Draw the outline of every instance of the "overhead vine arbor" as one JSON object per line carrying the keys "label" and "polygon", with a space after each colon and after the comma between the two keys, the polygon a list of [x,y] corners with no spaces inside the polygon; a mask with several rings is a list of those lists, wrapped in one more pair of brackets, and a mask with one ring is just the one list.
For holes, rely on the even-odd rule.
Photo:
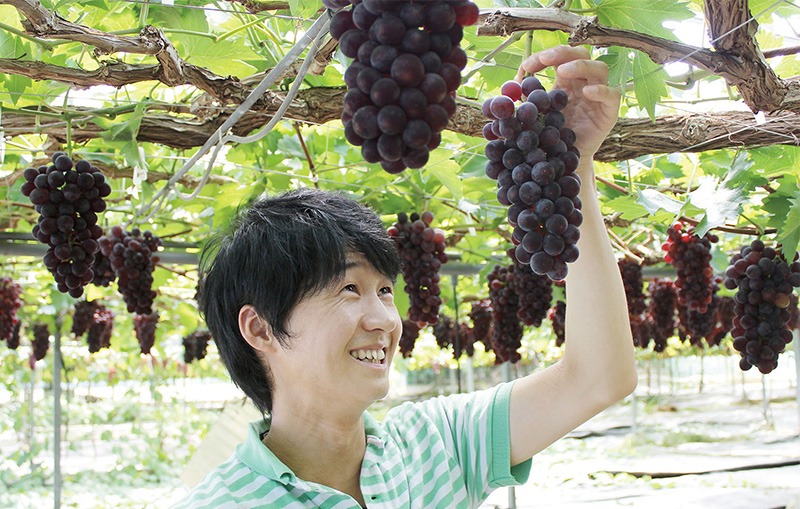
{"label": "overhead vine arbor", "polygon": [[[469,58],[457,96],[458,109],[426,167],[393,175],[363,161],[357,148],[346,143],[340,120],[345,89],[343,74],[349,62],[325,30],[326,15],[320,1],[106,1],[0,0],[1,125],[4,143],[0,193],[0,230],[24,236],[38,216],[19,191],[23,169],[39,164],[58,149],[92,161],[113,184],[102,224],[140,225],[176,242],[198,243],[231,218],[239,205],[261,194],[304,186],[348,191],[391,220],[397,212],[432,210],[448,238],[448,246],[470,264],[502,259],[510,231],[492,182],[484,176],[481,100],[496,94],[502,83],[513,78],[526,53],[557,44],[588,45],[611,69],[610,82],[625,93],[619,122],[597,154],[599,188],[612,240],[619,250],[657,264],[667,225],[682,216],[702,233],[710,229],[728,233],[717,252],[717,270],[724,270],[726,251],[745,241],[740,235],[758,235],[780,244],[790,258],[800,241],[800,78],[798,8],[789,1],[566,0],[545,7],[532,0],[507,1],[508,7],[482,2],[479,24],[466,30],[462,45]],[[17,259],[16,267],[36,268],[35,260]],[[486,295],[477,280],[467,291]]]}

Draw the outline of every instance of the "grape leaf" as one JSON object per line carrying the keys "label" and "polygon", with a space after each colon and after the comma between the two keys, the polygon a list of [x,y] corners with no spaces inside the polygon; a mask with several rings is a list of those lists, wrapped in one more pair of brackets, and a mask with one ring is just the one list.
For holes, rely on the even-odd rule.
{"label": "grape leaf", "polygon": [[680,214],[683,207],[683,202],[679,201],[653,189],[642,189],[638,194],[637,203],[641,205],[652,215],[656,214],[661,208],[673,214]]}
{"label": "grape leaf", "polygon": [[322,6],[321,0],[289,0],[290,11],[293,16],[297,16],[305,18],[310,18],[315,16],[315,15]]}
{"label": "grape leaf", "polygon": [[627,83],[630,78],[631,68],[631,64],[629,54],[629,50],[617,47],[611,47],[606,55],[599,56],[598,59],[606,63],[609,68],[609,74],[608,83],[610,87],[618,87]]}
{"label": "grape leaf", "polygon": [[730,219],[736,219],[742,210],[742,204],[747,198],[741,188],[729,188],[719,184],[717,178],[708,177],[701,179],[700,187],[688,194],[691,204],[705,211],[705,215],[695,229],[695,233],[699,236],[703,236],[712,228],[723,225]]}
{"label": "grape leaf", "polygon": [[661,25],[666,20],[682,20],[691,18],[695,16],[689,7],[688,2],[677,2],[673,0],[653,0],[646,2],[639,0],[604,0],[599,2],[596,11],[600,23],[602,24],[666,38],[675,39],[673,33]]}
{"label": "grape leaf", "polygon": [[455,161],[448,159],[427,165],[425,168],[426,171],[434,175],[452,194],[455,199],[460,200],[463,195],[462,184],[458,174],[461,169]]}
{"label": "grape leaf", "polygon": [[798,249],[798,244],[800,244],[800,196],[795,196],[789,200],[791,204],[790,208],[784,223],[783,228],[779,229],[777,241],[782,244],[782,254],[789,260],[793,260],[794,256]]}
{"label": "grape leaf", "polygon": [[664,82],[668,77],[662,66],[656,64],[645,54],[639,51],[635,51],[633,65],[633,80],[636,97],[640,109],[646,110],[650,118],[654,121],[655,115],[655,104],[660,98],[669,95]]}
{"label": "grape leaf", "polygon": [[612,209],[613,211],[621,213],[621,218],[627,220],[634,220],[648,215],[649,211],[644,205],[638,202],[635,196],[631,195],[625,195],[613,199],[603,204],[603,206]]}

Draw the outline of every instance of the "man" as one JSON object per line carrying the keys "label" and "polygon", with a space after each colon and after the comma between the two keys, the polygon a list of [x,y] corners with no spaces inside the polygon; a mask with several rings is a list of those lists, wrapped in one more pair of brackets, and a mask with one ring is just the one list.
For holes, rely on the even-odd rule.
{"label": "man", "polygon": [[578,140],[584,221],[578,246],[583,256],[570,266],[565,353],[558,363],[533,375],[480,392],[437,398],[418,404],[407,403],[390,411],[382,424],[371,418],[365,409],[388,392],[388,373],[401,331],[401,321],[393,302],[394,280],[399,268],[398,257],[378,218],[366,208],[338,195],[306,190],[260,201],[239,218],[233,232],[218,241],[219,250],[212,264],[204,263],[200,304],[223,359],[233,379],[265,414],[265,420],[251,424],[250,436],[229,461],[211,472],[180,507],[380,508],[448,508],[477,507],[495,487],[523,483],[528,477],[531,457],[603,409],[629,394],[637,383],[624,289],[602,220],[594,184],[592,157],[617,119],[620,94],[607,86],[608,67],[590,59],[585,48],[556,47],[533,55],[522,64],[520,72],[537,72],[551,65],[556,69],[556,86],[569,93],[570,105],[563,111]]}

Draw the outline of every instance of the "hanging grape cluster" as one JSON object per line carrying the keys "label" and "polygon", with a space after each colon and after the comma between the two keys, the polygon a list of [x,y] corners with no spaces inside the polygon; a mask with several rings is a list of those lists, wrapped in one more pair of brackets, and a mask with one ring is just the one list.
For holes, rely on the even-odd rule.
{"label": "hanging grape cluster", "polygon": [[710,264],[711,256],[711,243],[718,242],[718,236],[711,234],[706,234],[701,238],[694,234],[694,227],[690,226],[686,227],[682,222],[677,222],[668,228],[668,241],[661,247],[666,252],[664,260],[676,267],[677,275],[675,283],[678,293],[678,305],[704,313],[711,302],[713,290],[712,286],[713,270]]}
{"label": "hanging grape cluster", "polygon": [[0,341],[6,341],[11,337],[15,327],[18,324],[17,313],[22,304],[20,297],[22,292],[21,286],[15,283],[11,278],[5,277],[0,277]]}
{"label": "hanging grape cluster", "polygon": [[[345,95],[342,119],[345,137],[350,144],[361,147],[362,158],[369,163],[379,163],[387,172],[395,174],[407,168],[421,168],[428,162],[429,152],[440,144],[442,131],[457,110],[453,95],[461,83],[461,71],[467,64],[467,55],[459,46],[463,33],[463,26],[475,24],[479,15],[476,4],[464,1],[368,0],[354,3],[353,9],[340,11],[332,18],[330,31],[345,56],[354,59],[343,76],[349,92]],[[326,0],[332,9],[348,5],[342,0]]]}
{"label": "hanging grape cluster", "polygon": [[787,325],[791,317],[789,307],[794,287],[800,286],[800,264],[796,257],[790,265],[777,249],[766,246],[763,241],[756,239],[748,246],[743,246],[740,251],[731,257],[729,266],[726,271],[725,287],[731,290],[737,289],[734,299],[736,304],[734,308],[735,316],[731,333],[734,338],[733,347],[741,353],[740,366],[741,370],[748,370],[755,365],[761,373],[766,374],[777,368],[777,357],[792,339],[792,334]]}
{"label": "hanging grape cluster", "polygon": [[[440,349],[452,349],[455,360],[459,358],[465,353],[471,358],[474,354],[474,338],[468,326],[464,323],[460,323],[456,326],[455,320],[445,315],[440,315],[439,320],[436,324],[432,326],[432,332]],[[456,348],[456,339],[458,339],[458,348]],[[458,333],[458,338],[455,337]]]}
{"label": "hanging grape cluster", "polygon": [[75,309],[73,313],[73,319],[71,333],[78,337],[86,333],[92,322],[94,311],[97,305],[96,301],[81,300],[75,304]]}
{"label": "hanging grape cluster", "polygon": [[515,275],[515,270],[513,264],[508,266],[495,265],[492,271],[488,274],[487,278],[489,285],[489,294],[493,313],[492,317],[493,321],[491,348],[495,355],[495,364],[501,364],[507,361],[513,363],[520,361],[522,357],[518,351],[521,346],[521,340],[523,333],[523,324],[518,315],[519,309],[519,299]]}
{"label": "hanging grape cluster", "polygon": [[625,292],[627,303],[629,319],[634,344],[643,348],[649,344],[649,335],[648,326],[645,322],[643,314],[647,308],[644,292],[644,283],[642,270],[642,266],[635,261],[628,258],[623,258],[618,261],[618,266],[621,276]]}
{"label": "hanging grape cluster", "polygon": [[710,334],[706,336],[706,341],[709,347],[718,346],[722,340],[733,328],[733,320],[735,316],[735,302],[733,298],[728,296],[716,297],[720,299],[716,309],[716,318],[714,328]]}
{"label": "hanging grape cluster", "polygon": [[32,342],[32,351],[30,355],[29,362],[31,369],[35,369],[36,361],[40,361],[46,356],[49,346],[50,341],[49,339],[50,333],[47,325],[42,323],[37,323],[33,325],[33,334],[34,338]]}
{"label": "hanging grape cluster", "polygon": [[111,266],[118,278],[118,287],[129,312],[144,315],[152,314],[152,306],[156,293],[152,288],[153,278],[152,274],[159,259],[156,253],[162,245],[161,239],[148,230],[143,233],[135,226],[130,233],[124,231],[121,226],[113,226],[108,234],[100,238],[99,242],[102,253],[110,259]]}
{"label": "hanging grape cluster", "polygon": [[[513,81],[506,82],[501,89],[503,95],[488,99],[483,103],[482,112],[491,121],[484,126],[484,136],[489,142],[484,149],[488,160],[485,174],[498,182],[497,200],[508,208],[508,221],[514,227],[512,239],[516,246],[516,259],[522,263],[529,263],[535,274],[546,275],[553,280],[563,280],[568,273],[567,263],[574,262],[579,254],[576,244],[580,235],[578,227],[582,224],[581,200],[578,196],[582,179],[575,173],[579,163],[579,151],[574,145],[576,140],[574,131],[564,126],[565,118],[561,111],[568,103],[567,93],[558,89],[546,92],[537,78],[527,77],[519,84]],[[515,109],[515,102],[524,96],[528,98]]]}
{"label": "hanging grape cluster", "polygon": [[793,294],[790,297],[790,304],[788,308],[790,314],[790,318],[787,324],[790,330],[800,329],[800,303],[797,295]]}
{"label": "hanging grape cluster", "polygon": [[550,308],[552,299],[552,281],[547,276],[534,273],[528,264],[514,263],[515,278],[519,300],[519,308],[517,315],[526,326],[540,327]]}
{"label": "hanging grape cluster", "polygon": [[104,255],[101,250],[95,254],[95,262],[93,266],[94,277],[92,282],[95,286],[108,287],[110,283],[116,280],[116,275],[111,266],[110,258]]}
{"label": "hanging grape cluster", "polygon": [[691,345],[701,348],[703,347],[702,340],[708,337],[713,331],[718,319],[718,307],[721,299],[717,294],[719,286],[717,281],[712,281],[711,285],[712,291],[712,295],[710,303],[706,307],[704,312],[697,309],[690,309],[685,306],[678,306],[679,327],[681,330],[681,340],[688,340]]}
{"label": "hanging grape cluster", "polygon": [[435,217],[428,210],[421,215],[414,213],[409,217],[404,213],[398,214],[398,221],[386,231],[395,242],[400,254],[405,292],[409,294],[410,308],[407,316],[421,327],[427,324],[434,325],[438,319],[439,307],[442,302],[439,285],[440,280],[439,271],[442,264],[447,262],[444,233],[439,229],[429,226]]}
{"label": "hanging grape cluster", "polygon": [[649,286],[649,300],[647,320],[652,322],[652,326],[648,329],[654,341],[654,352],[663,352],[667,345],[667,340],[675,334],[676,325],[677,291],[673,281],[668,279],[654,279]]}
{"label": "hanging grape cluster", "polygon": [[556,337],[556,346],[559,347],[563,345],[565,341],[566,317],[566,303],[559,299],[554,306],[549,310],[548,317],[552,323],[553,331]]}
{"label": "hanging grape cluster", "polygon": [[485,351],[491,350],[492,344],[492,330],[493,326],[492,317],[493,313],[491,305],[491,300],[487,299],[483,299],[472,303],[469,315],[472,325],[471,330],[475,341],[483,343]]}
{"label": "hanging grape cluster", "polygon": [[153,313],[148,315],[138,314],[133,317],[134,331],[140,346],[141,353],[145,355],[149,354],[155,342],[156,327],[159,319],[158,313]]}
{"label": "hanging grape cluster", "polygon": [[7,345],[10,349],[15,350],[19,347],[20,343],[21,322],[19,321],[15,324],[11,334],[7,341]]}
{"label": "hanging grape cluster", "polygon": [[104,348],[110,348],[110,342],[113,331],[113,325],[114,313],[103,305],[98,304],[95,308],[92,317],[92,322],[87,332],[87,343],[90,353],[94,353]]}
{"label": "hanging grape cluster", "polygon": [[85,159],[73,164],[73,160],[63,152],[55,152],[52,157],[52,165],[25,169],[23,173],[25,181],[21,187],[22,194],[28,197],[40,216],[32,232],[35,238],[49,247],[43,259],[46,268],[53,274],[59,291],[77,298],[83,294],[83,288],[95,277],[92,268],[98,248],[97,240],[103,235],[102,229],[97,223],[97,214],[105,211],[106,205],[103,199],[111,193],[111,188],[100,171]]}
{"label": "hanging grape cluster", "polygon": [[207,355],[207,346],[211,338],[211,333],[207,330],[196,330],[183,338],[184,354],[184,363],[189,364],[196,360],[202,360]]}
{"label": "hanging grape cluster", "polygon": [[402,356],[405,358],[411,357],[414,346],[419,335],[420,329],[416,322],[409,320],[403,320],[402,322],[403,328],[401,336],[399,340],[398,346]]}

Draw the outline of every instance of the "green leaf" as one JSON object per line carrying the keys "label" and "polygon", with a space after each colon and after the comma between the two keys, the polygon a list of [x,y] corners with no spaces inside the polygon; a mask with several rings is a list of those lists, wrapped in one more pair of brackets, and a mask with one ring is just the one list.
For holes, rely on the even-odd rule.
{"label": "green leaf", "polygon": [[460,201],[463,196],[462,184],[459,175],[461,169],[457,163],[451,159],[447,159],[427,165],[425,169],[433,175],[452,193],[453,197]]}
{"label": "green leaf", "polygon": [[616,47],[611,47],[606,55],[603,55],[597,58],[606,63],[609,68],[609,77],[608,79],[610,87],[618,87],[624,85],[629,81],[631,72],[631,63],[628,49]]}
{"label": "green leaf", "polygon": [[791,205],[782,229],[779,230],[777,241],[782,244],[782,253],[789,261],[793,260],[796,252],[800,243],[800,196],[796,196],[790,200]]}
{"label": "green leaf", "polygon": [[673,0],[653,0],[645,2],[638,0],[604,0],[598,3],[596,10],[599,22],[602,24],[667,38],[675,39],[673,33],[661,24],[666,20],[682,20],[691,18],[695,16],[689,7],[688,2],[681,2]]}
{"label": "green leaf", "polygon": [[673,214],[680,214],[683,207],[683,202],[679,201],[653,189],[644,189],[639,191],[637,201],[641,205],[652,215],[656,214],[661,208]]}
{"label": "green leaf", "polygon": [[632,195],[625,195],[613,199],[605,203],[604,206],[611,209],[615,212],[621,213],[621,218],[627,220],[634,220],[648,215],[649,211],[647,208],[637,201],[637,197]]}
{"label": "green leaf", "polygon": [[776,191],[763,199],[761,210],[771,214],[767,222],[767,226],[774,227],[779,229],[783,227],[785,218],[788,216],[791,206],[791,199],[800,194],[800,188],[798,185],[797,178],[790,175],[788,175],[776,181],[779,185]]}
{"label": "green leaf", "polygon": [[688,195],[691,204],[705,211],[705,215],[695,229],[695,233],[699,236],[703,236],[713,227],[724,225],[728,219],[735,220],[742,211],[742,203],[747,200],[742,189],[732,189],[719,185],[716,178],[702,178],[699,187]]}
{"label": "green leaf", "polygon": [[655,115],[655,104],[660,98],[669,95],[664,82],[668,77],[662,66],[656,64],[645,54],[639,51],[635,51],[633,66],[633,75],[635,95],[640,109],[646,110],[650,118],[654,121]]}
{"label": "green leaf", "polygon": [[308,18],[314,17],[317,12],[322,8],[321,0],[289,0],[290,11],[293,16]]}

